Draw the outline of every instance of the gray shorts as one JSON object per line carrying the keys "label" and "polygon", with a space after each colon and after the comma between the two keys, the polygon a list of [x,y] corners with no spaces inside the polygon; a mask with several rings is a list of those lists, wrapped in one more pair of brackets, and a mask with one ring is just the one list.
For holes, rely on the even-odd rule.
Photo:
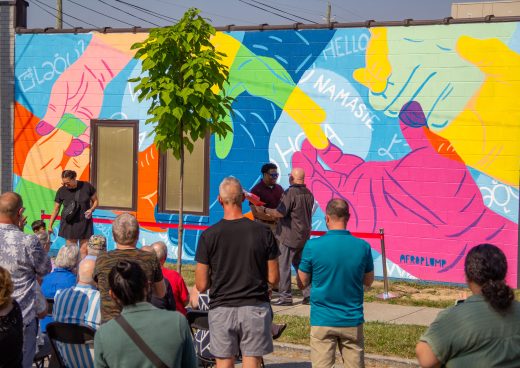
{"label": "gray shorts", "polygon": [[210,342],[210,350],[213,355],[218,358],[229,358],[237,356],[241,352],[243,356],[254,357],[262,356],[273,352],[273,344],[271,332],[272,315],[269,303],[263,303],[256,306],[228,307],[218,307],[209,311]]}

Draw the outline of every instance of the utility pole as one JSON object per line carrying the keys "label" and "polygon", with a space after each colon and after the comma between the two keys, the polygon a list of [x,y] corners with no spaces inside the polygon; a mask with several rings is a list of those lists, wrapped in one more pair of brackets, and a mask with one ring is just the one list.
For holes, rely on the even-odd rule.
{"label": "utility pole", "polygon": [[62,0],[57,0],[57,7],[56,24],[56,28],[58,29],[62,29],[63,27],[63,17],[62,4]]}
{"label": "utility pole", "polygon": [[327,4],[326,20],[327,24],[330,24],[331,22],[331,4],[329,0]]}

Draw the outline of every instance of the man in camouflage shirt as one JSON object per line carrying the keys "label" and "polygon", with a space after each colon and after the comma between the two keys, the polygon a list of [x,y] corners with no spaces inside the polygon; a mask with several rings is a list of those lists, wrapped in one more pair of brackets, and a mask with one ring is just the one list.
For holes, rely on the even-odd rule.
{"label": "man in camouflage shirt", "polygon": [[7,192],[0,195],[0,265],[9,271],[14,285],[13,297],[18,303],[22,311],[24,326],[23,367],[31,367],[36,348],[36,338],[38,330],[36,311],[36,305],[37,277],[42,277],[51,271],[51,263],[46,251],[44,250],[36,236],[25,234],[22,230],[25,224],[23,201],[19,194],[12,192]]}
{"label": "man in camouflage shirt", "polygon": [[120,315],[121,308],[109,295],[110,288],[108,278],[111,269],[121,260],[134,261],[138,262],[145,272],[151,288],[150,292],[160,298],[165,297],[166,289],[160,264],[154,252],[146,252],[136,248],[139,235],[139,225],[136,218],[132,215],[127,213],[123,213],[116,218],[112,226],[113,237],[116,244],[116,250],[101,254],[97,257],[93,277],[101,294],[101,313],[102,323]]}

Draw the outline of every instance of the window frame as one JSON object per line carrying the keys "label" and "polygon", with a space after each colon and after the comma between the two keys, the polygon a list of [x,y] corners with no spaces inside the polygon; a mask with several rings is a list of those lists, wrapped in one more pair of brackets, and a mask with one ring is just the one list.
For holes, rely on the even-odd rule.
{"label": "window frame", "polygon": [[132,128],[134,133],[133,152],[133,166],[132,189],[132,203],[131,207],[106,206],[100,205],[96,208],[110,210],[137,211],[138,181],[138,151],[139,129],[139,120],[120,120],[108,119],[106,120],[96,119],[91,121],[91,131],[90,174],[90,181],[96,188],[98,191],[97,182],[97,166],[97,153],[99,132],[98,131],[98,127],[125,127]]}
{"label": "window frame", "polygon": [[[204,169],[203,178],[204,182],[203,201],[203,210],[199,212],[193,211],[186,212],[184,209],[183,213],[184,215],[209,216],[209,176],[210,146],[210,135],[209,133],[204,136]],[[173,214],[178,214],[179,210],[166,210],[166,189],[167,165],[166,152],[162,153],[159,153],[159,172],[158,195],[158,210],[160,213]],[[185,154],[189,152],[185,147]]]}

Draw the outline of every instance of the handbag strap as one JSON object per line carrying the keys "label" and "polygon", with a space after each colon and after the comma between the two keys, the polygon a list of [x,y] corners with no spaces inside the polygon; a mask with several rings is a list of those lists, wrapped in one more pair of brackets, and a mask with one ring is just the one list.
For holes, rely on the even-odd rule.
{"label": "handbag strap", "polygon": [[158,368],[169,368],[151,349],[139,335],[130,325],[124,317],[120,314],[115,320],[123,329],[132,340],[137,346],[154,365]]}
{"label": "handbag strap", "polygon": [[78,184],[78,188],[76,189],[75,196],[75,201],[78,202],[79,202],[80,189]]}

